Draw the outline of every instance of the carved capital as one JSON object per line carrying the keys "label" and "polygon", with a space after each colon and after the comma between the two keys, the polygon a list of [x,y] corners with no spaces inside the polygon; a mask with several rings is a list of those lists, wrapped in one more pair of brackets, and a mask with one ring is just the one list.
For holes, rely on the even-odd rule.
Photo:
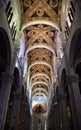
{"label": "carved capital", "polygon": [[67,75],[66,78],[67,85],[68,84],[75,82],[78,82],[79,80],[77,75]]}

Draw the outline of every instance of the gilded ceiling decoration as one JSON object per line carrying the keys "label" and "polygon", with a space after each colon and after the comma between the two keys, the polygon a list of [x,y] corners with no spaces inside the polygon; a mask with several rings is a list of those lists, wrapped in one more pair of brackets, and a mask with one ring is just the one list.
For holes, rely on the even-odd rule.
{"label": "gilded ceiling decoration", "polygon": [[32,91],[37,88],[43,88],[48,91],[50,89],[44,84],[41,85],[40,83],[35,85],[34,85],[32,89]]}
{"label": "gilded ceiling decoration", "polygon": [[42,24],[36,24],[38,25],[33,25],[26,28],[25,28],[23,32],[24,32],[25,42],[26,53],[27,65],[28,66],[27,68],[29,75],[30,88],[32,89],[32,96],[34,96],[38,94],[42,94],[46,96],[47,98],[48,96],[49,88],[51,88],[52,74],[53,71],[54,73],[54,69],[53,66],[55,54],[56,46],[55,37],[56,39],[57,30],[54,28],[48,25]]}
{"label": "gilded ceiling decoration", "polygon": [[49,51],[49,50],[41,48],[40,49],[38,48],[31,50],[28,54],[27,56],[28,66],[36,62],[45,62],[49,64],[51,67],[53,64],[53,56],[52,52]]}
{"label": "gilded ceiling decoration", "polygon": [[34,95],[38,93],[42,93],[46,95],[47,97],[48,93],[47,90],[46,90],[42,88],[36,88],[32,93],[32,95]]}
{"label": "gilded ceiling decoration", "polygon": [[[54,70],[54,60],[57,55],[56,51],[57,49],[57,35],[58,31],[56,27],[49,24],[49,20],[50,21],[59,27],[60,25],[60,8],[61,0],[21,0],[22,8],[22,26],[26,25],[23,29],[25,45],[25,52],[27,63],[27,71],[28,75],[27,78],[27,82],[28,88],[32,89],[31,90],[32,102],[32,108],[33,112],[41,113],[42,112],[46,112],[47,108],[48,101],[47,100],[49,95],[50,89],[52,89]],[[40,20],[43,21],[43,20],[48,21],[48,24],[44,22],[45,23],[41,23]],[[39,22],[33,23],[33,21],[38,21],[39,19]],[[32,24],[29,24],[30,23]]]}
{"label": "gilded ceiling decoration", "polygon": [[46,19],[50,20],[54,22],[55,20],[58,24],[59,23],[59,19],[60,15],[59,16],[60,10],[59,12],[60,8],[60,1],[62,0],[22,0],[22,2],[21,2],[23,6],[23,12],[22,10],[23,19],[23,23],[25,23],[25,22],[33,20],[43,18],[41,19]]}
{"label": "gilded ceiling decoration", "polygon": [[37,82],[31,86],[32,88],[32,92],[38,89],[41,90],[46,90],[48,93],[49,87],[49,85],[44,82]]}
{"label": "gilded ceiling decoration", "polygon": [[33,65],[30,69],[30,78],[35,75],[38,74],[45,74],[49,77],[51,78],[51,69],[46,65],[42,64],[38,63],[40,64]]}
{"label": "gilded ceiling decoration", "polygon": [[41,75],[37,75],[39,76],[35,76],[34,79],[33,77],[31,81],[33,85],[34,82],[39,82],[37,81],[41,82],[41,81],[46,83],[49,84],[50,84],[49,79],[48,80],[45,76]]}
{"label": "gilded ceiling decoration", "polygon": [[41,24],[40,25],[36,25],[30,26],[24,29],[25,39],[25,45],[27,49],[31,48],[33,46],[46,46],[44,47],[48,46],[46,47],[50,48],[51,51],[52,47],[54,50],[56,48],[56,44],[55,39],[57,31],[56,29],[50,26]]}

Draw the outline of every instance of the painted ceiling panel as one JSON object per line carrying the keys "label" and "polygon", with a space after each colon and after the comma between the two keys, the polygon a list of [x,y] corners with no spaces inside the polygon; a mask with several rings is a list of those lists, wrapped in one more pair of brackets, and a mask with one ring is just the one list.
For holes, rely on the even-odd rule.
{"label": "painted ceiling panel", "polygon": [[[54,66],[55,60],[57,56],[57,35],[60,29],[60,15],[61,7],[60,9],[61,1],[62,0],[21,0],[22,10],[22,28],[24,27],[23,31],[25,44],[25,55],[27,63],[27,71],[26,69],[27,75],[27,86],[31,91],[32,109],[33,112],[40,113],[45,112],[47,111],[48,99],[51,92],[53,86],[54,76],[55,75]],[[52,22],[52,25],[50,25],[50,22]],[[42,22],[43,20],[44,22],[44,23]],[[46,99],[46,103],[45,101]]]}

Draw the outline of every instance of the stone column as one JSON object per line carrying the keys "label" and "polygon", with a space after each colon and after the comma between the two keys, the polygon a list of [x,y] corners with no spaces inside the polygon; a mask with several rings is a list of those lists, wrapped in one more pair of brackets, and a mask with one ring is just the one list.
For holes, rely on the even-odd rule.
{"label": "stone column", "polygon": [[66,78],[68,86],[70,98],[72,112],[73,118],[74,130],[81,130],[81,97],[78,84],[78,76],[74,74],[72,75],[67,75],[67,78]]}
{"label": "stone column", "polygon": [[54,113],[53,115],[54,117],[53,124],[55,125],[55,129],[58,130],[60,130],[60,124],[59,115],[59,111],[58,106],[59,106],[57,102],[56,101],[53,105],[53,109]]}
{"label": "stone column", "polygon": [[1,81],[0,94],[0,130],[3,130],[4,128],[4,127],[6,116],[8,105],[10,93],[12,81],[13,78],[12,75],[11,75],[8,73],[3,73]]}
{"label": "stone column", "polygon": [[21,94],[21,87],[20,86],[16,86],[17,88],[16,92],[14,96],[14,101],[13,106],[12,115],[11,119],[10,126],[9,130],[13,130],[11,129],[17,130],[18,128],[18,123],[20,110],[20,106]]}
{"label": "stone column", "polygon": [[51,105],[50,112],[49,110],[47,121],[47,130],[51,130],[49,129],[54,130],[60,130],[60,125],[59,116],[59,112],[57,100],[56,100],[54,96],[54,99]]}
{"label": "stone column", "polygon": [[[60,121],[60,126],[62,130],[70,130],[68,121],[67,116],[66,102],[66,97],[62,91],[61,95],[59,95],[59,107]],[[61,89],[62,89],[62,88],[61,87]]]}

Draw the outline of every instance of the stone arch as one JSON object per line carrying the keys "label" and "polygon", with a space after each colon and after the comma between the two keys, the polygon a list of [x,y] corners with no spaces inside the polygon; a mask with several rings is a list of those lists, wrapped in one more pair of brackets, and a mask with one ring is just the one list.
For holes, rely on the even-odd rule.
{"label": "stone arch", "polygon": [[[18,100],[19,99],[20,89],[19,91],[20,87],[19,89],[20,85],[20,76],[19,71],[17,67],[15,67],[14,70],[13,76],[13,80],[11,88],[9,100],[7,112],[5,125],[4,130],[8,129],[12,130],[11,129],[15,130],[17,126],[18,121],[17,123],[16,119],[18,115],[19,116],[18,114],[20,113],[16,113],[16,114],[15,116],[14,110],[17,111],[18,107],[14,105],[19,105],[17,104],[16,103],[16,98]],[[15,121],[16,123],[17,124],[14,123]],[[14,116],[14,121],[13,119]]]}
{"label": "stone arch", "polygon": [[[0,28],[0,66],[1,64],[1,60],[3,60],[2,62],[3,70],[4,72],[5,70],[9,65],[10,68],[11,60],[11,51],[9,38],[6,31],[1,27]],[[3,58],[4,59],[2,59],[2,58]],[[5,68],[4,69],[4,67],[5,67]],[[1,70],[0,69],[0,71],[1,71]]]}
{"label": "stone arch", "polygon": [[74,71],[78,76],[79,81],[78,82],[79,90],[81,95],[81,86],[80,88],[81,84],[81,28],[80,28],[76,30],[73,36],[70,49],[70,57],[69,61],[70,59],[70,64]]}
{"label": "stone arch", "polygon": [[64,89],[66,82],[66,72],[65,67],[62,71],[61,76],[61,86],[64,92],[65,87]]}
{"label": "stone arch", "polygon": [[11,60],[11,51],[9,39],[6,31],[1,27],[0,28],[0,84],[1,86],[1,82],[2,74],[6,72],[8,67],[10,68]]}
{"label": "stone arch", "polygon": [[71,130],[73,130],[73,120],[71,107],[70,96],[69,89],[67,81],[67,73],[65,67],[62,71],[61,78],[61,89],[62,89],[61,93],[63,97],[62,97],[64,100],[65,107],[64,105],[66,113],[66,118],[65,116],[66,120],[66,121],[69,129],[69,126]]}
{"label": "stone arch", "polygon": [[13,80],[11,90],[10,96],[11,100],[13,100],[12,97],[13,99],[16,93],[18,88],[19,88],[20,82],[19,71],[17,67],[14,68]]}
{"label": "stone arch", "polygon": [[80,28],[76,30],[72,38],[70,47],[69,60],[70,66],[74,66],[72,67],[75,68],[77,61],[78,63],[77,58],[79,61],[79,59],[81,55],[80,51],[81,53],[81,48],[80,50],[81,46],[81,42],[80,44],[81,40],[81,28]]}
{"label": "stone arch", "polygon": [[81,60],[80,63],[77,64],[76,68],[76,72],[78,75],[78,80],[79,78],[78,84],[80,93],[81,95]]}
{"label": "stone arch", "polygon": [[15,88],[16,90],[19,86],[20,82],[20,78],[19,71],[17,67],[15,67],[14,70],[14,77],[13,81],[14,87],[17,87]]}
{"label": "stone arch", "polygon": [[65,94],[66,99],[66,103],[69,99],[69,91],[67,83],[67,77],[66,74],[67,76],[66,71],[65,67],[62,71],[61,78],[61,87],[63,91],[62,92],[64,96]]}
{"label": "stone arch", "polygon": [[56,96],[60,95],[59,94],[58,86],[56,86]]}

